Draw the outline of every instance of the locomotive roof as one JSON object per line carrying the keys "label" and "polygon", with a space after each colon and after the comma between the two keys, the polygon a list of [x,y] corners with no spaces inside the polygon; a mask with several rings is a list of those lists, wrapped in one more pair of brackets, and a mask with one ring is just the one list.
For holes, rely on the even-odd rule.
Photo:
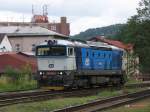
{"label": "locomotive roof", "polygon": [[107,48],[111,48],[107,43],[99,42],[97,42],[87,41],[87,44],[92,47],[95,47],[100,48],[98,47],[103,48],[101,47]]}
{"label": "locomotive roof", "polygon": [[[58,40],[55,39],[54,40],[50,40],[50,41],[54,41],[55,40],[56,42],[55,46],[56,45],[62,45],[66,46],[79,47],[89,47],[89,45],[85,43],[77,41],[65,40],[60,40],[56,39]],[[48,41],[46,41],[40,44],[41,45],[48,45]]]}
{"label": "locomotive roof", "polygon": [[115,46],[111,45],[110,45],[107,43],[101,42],[97,42],[87,41],[88,45],[92,47],[101,48],[106,48],[116,50],[120,50],[124,51],[124,50]]}
{"label": "locomotive roof", "polygon": [[52,40],[48,40],[47,42],[47,40],[39,45],[48,45],[48,41],[50,41],[54,42],[52,41],[57,42],[53,45],[62,45],[66,46],[79,47],[90,47],[101,48],[105,48],[119,50],[124,50],[117,47],[110,45],[106,43],[101,42],[97,42],[87,41],[85,42],[73,40],[64,40],[56,39],[58,40],[54,39]]}

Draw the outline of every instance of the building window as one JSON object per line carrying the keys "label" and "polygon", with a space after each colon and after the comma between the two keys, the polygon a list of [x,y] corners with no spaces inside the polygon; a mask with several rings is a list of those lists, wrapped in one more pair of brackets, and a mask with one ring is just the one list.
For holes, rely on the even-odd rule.
{"label": "building window", "polygon": [[20,50],[20,44],[16,44],[15,47],[17,52],[21,51]]}
{"label": "building window", "polygon": [[35,44],[32,44],[32,50],[34,53],[36,46]]}
{"label": "building window", "polygon": [[0,51],[4,52],[7,51],[5,46],[4,45],[1,49],[0,47]]}
{"label": "building window", "polygon": [[52,25],[51,28],[51,30],[56,31],[56,25]]}

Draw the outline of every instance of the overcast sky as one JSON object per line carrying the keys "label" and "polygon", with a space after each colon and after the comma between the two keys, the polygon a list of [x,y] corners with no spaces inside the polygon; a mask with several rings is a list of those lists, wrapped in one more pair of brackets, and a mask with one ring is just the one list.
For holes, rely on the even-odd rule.
{"label": "overcast sky", "polygon": [[1,0],[0,3],[0,21],[30,21],[30,20],[32,16],[32,5],[34,5],[34,10],[35,14],[42,14],[42,5],[47,4],[48,6],[48,13],[50,22],[59,22],[60,17],[62,16],[66,16],[70,25],[71,35],[73,35],[85,30],[89,28],[93,28],[105,26],[118,23],[125,23],[129,17],[135,14],[136,14],[136,9],[140,0]]}

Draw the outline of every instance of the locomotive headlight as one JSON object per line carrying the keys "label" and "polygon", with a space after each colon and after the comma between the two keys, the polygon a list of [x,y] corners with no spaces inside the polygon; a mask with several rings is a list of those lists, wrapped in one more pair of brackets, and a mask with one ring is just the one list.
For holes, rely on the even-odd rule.
{"label": "locomotive headlight", "polygon": [[44,72],[40,72],[40,75],[44,75],[45,73]]}
{"label": "locomotive headlight", "polygon": [[64,74],[62,73],[64,72],[59,72],[60,75]]}
{"label": "locomotive headlight", "polygon": [[44,73],[40,72],[40,76],[41,75]]}

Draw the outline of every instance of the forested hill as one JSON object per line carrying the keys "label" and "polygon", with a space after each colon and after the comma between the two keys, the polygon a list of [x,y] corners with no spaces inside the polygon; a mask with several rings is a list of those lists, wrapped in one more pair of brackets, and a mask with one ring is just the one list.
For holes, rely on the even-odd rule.
{"label": "forested hill", "polygon": [[119,32],[120,32],[121,28],[125,25],[123,24],[117,24],[108,26],[104,27],[96,28],[89,29],[84,32],[79,32],[81,33],[73,36],[71,37],[75,39],[86,40],[90,38],[90,37],[97,36],[101,36],[101,35],[112,38]]}

